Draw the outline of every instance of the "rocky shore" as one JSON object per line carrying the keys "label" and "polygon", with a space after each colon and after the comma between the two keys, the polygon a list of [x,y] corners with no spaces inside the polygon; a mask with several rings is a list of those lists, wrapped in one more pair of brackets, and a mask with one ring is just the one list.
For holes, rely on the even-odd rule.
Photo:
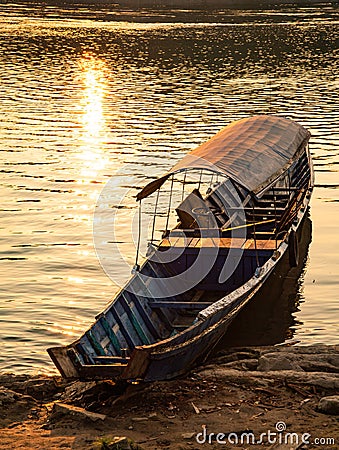
{"label": "rocky shore", "polygon": [[0,449],[147,449],[172,449],[176,450],[208,448],[215,449],[222,448],[253,449],[257,448],[286,449],[339,449],[339,346],[315,346],[305,347],[291,346],[230,349],[220,353],[206,363],[179,379],[148,384],[141,383],[119,386],[109,380],[96,382],[66,381],[56,376],[51,377],[7,374],[0,374]]}

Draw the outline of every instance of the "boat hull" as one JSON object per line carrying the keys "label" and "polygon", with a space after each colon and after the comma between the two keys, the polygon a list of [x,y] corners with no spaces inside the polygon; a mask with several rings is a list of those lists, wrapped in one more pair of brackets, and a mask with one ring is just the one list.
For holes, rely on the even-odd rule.
{"label": "boat hull", "polygon": [[[137,265],[130,280],[84,334],[69,346],[50,348],[48,352],[63,377],[91,379],[106,378],[123,381],[171,379],[182,374],[207,357],[223,336],[236,316],[257,294],[287,254],[291,266],[296,266],[298,261],[298,235],[307,212],[314,183],[313,168],[308,146],[309,132],[290,120],[268,116],[258,116],[229,126],[187,156],[164,176],[148,184],[136,197],[140,202],[160,188],[172,176],[170,196],[171,203],[174,176],[184,171],[184,188],[187,173],[191,170],[192,156],[200,165],[202,155],[214,168],[199,166],[200,178],[198,187],[185,197],[183,187],[181,203],[177,206],[178,224],[170,231],[166,228],[160,241],[153,249],[141,268]],[[212,172],[205,198],[199,191],[203,171]],[[226,176],[225,181],[213,183],[214,174]],[[171,212],[168,207],[167,223]],[[282,150],[281,141],[286,145]]]}
{"label": "boat hull", "polygon": [[[139,371],[139,376],[146,381],[151,381],[174,378],[186,372],[195,364],[205,359],[214,348],[226,332],[231,322],[235,319],[238,314],[255,296],[260,290],[264,283],[268,282],[270,276],[278,267],[286,252],[289,252],[289,247],[287,243],[283,242],[278,249],[279,256],[275,259],[270,259],[262,269],[262,274],[252,279],[248,282],[248,289],[246,289],[246,285],[242,287],[243,294],[233,293],[233,300],[231,304],[228,303],[225,307],[218,309],[206,319],[196,324],[181,334],[175,342],[173,339],[163,343],[155,344],[149,347],[147,352],[143,361],[143,372]],[[303,207],[299,210],[297,221],[290,231],[294,231],[299,237],[302,229],[302,225],[307,213],[311,190],[305,197]],[[134,368],[124,373],[124,377],[129,378],[129,375],[138,373],[138,370],[133,367],[133,357],[129,366]],[[135,348],[135,355],[142,349]]]}

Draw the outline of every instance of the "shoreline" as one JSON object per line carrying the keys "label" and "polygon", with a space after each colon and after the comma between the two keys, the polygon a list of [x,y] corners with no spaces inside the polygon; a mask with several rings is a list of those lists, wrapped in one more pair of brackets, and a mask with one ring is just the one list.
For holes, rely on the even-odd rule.
{"label": "shoreline", "polygon": [[[195,10],[208,10],[219,9],[242,10],[261,10],[271,8],[278,10],[281,7],[290,7],[294,8],[303,7],[320,7],[318,8],[334,7],[339,5],[339,0],[257,0],[166,0],[46,0],[42,3],[35,0],[17,0],[15,4],[27,4],[32,6],[35,4],[42,8],[49,5],[57,5],[67,7],[81,6],[85,5],[92,6],[101,6],[112,7],[112,9],[122,8],[133,9],[151,8],[160,9]],[[10,0],[4,0],[3,4],[14,4]]]}
{"label": "shoreline", "polygon": [[[260,0],[254,5],[254,0],[117,0],[116,2],[119,6],[124,7],[146,8],[150,7],[161,8],[196,9],[253,9],[278,8],[282,6],[291,6],[295,7],[308,6],[338,5],[338,0],[332,0],[327,1],[311,0]],[[111,4],[105,0],[96,0],[100,2]]]}
{"label": "shoreline", "polygon": [[[339,346],[313,345],[305,346],[247,347],[222,351],[203,365],[197,367],[185,376],[174,380],[118,386],[109,380],[101,381],[66,381],[57,376],[41,376],[0,374],[0,449],[18,448],[29,449],[96,449],[105,448],[104,443],[112,442],[113,436],[128,437],[134,444],[125,442],[125,449],[166,449],[181,450],[201,448],[223,448],[214,440],[203,445],[196,440],[210,433],[231,433],[252,432],[255,437],[272,429],[280,422],[286,426],[286,432],[301,434],[308,433],[314,438],[332,438],[335,442],[321,447],[312,444],[305,447],[277,447],[266,441],[265,448],[317,448],[336,449],[339,444]],[[325,397],[336,398],[330,410],[321,410],[321,400]],[[261,445],[226,447],[227,448],[262,448]]]}

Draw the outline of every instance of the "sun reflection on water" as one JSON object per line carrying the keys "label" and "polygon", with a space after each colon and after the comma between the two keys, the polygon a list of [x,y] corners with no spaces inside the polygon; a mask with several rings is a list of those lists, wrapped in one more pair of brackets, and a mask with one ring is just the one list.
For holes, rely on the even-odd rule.
{"label": "sun reflection on water", "polygon": [[80,62],[80,67],[84,89],[81,103],[82,119],[81,150],[79,157],[83,163],[80,172],[82,179],[82,183],[88,183],[96,179],[100,171],[105,167],[108,162],[108,158],[104,152],[104,145],[107,140],[108,131],[105,119],[104,108],[105,93],[107,89],[107,68],[104,62],[97,58],[88,55],[84,55]]}
{"label": "sun reflection on water", "polygon": [[74,337],[78,336],[81,332],[83,324],[79,321],[73,325],[61,324],[56,322],[51,326],[47,328],[48,331],[62,335]]}

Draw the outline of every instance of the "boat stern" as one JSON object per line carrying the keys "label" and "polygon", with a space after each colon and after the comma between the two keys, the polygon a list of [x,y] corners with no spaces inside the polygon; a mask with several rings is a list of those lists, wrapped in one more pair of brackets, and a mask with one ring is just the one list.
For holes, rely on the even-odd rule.
{"label": "boat stern", "polygon": [[59,347],[55,347],[47,349],[48,354],[59,371],[64,378],[79,378],[79,373],[75,365],[70,357],[71,348],[66,346]]}

